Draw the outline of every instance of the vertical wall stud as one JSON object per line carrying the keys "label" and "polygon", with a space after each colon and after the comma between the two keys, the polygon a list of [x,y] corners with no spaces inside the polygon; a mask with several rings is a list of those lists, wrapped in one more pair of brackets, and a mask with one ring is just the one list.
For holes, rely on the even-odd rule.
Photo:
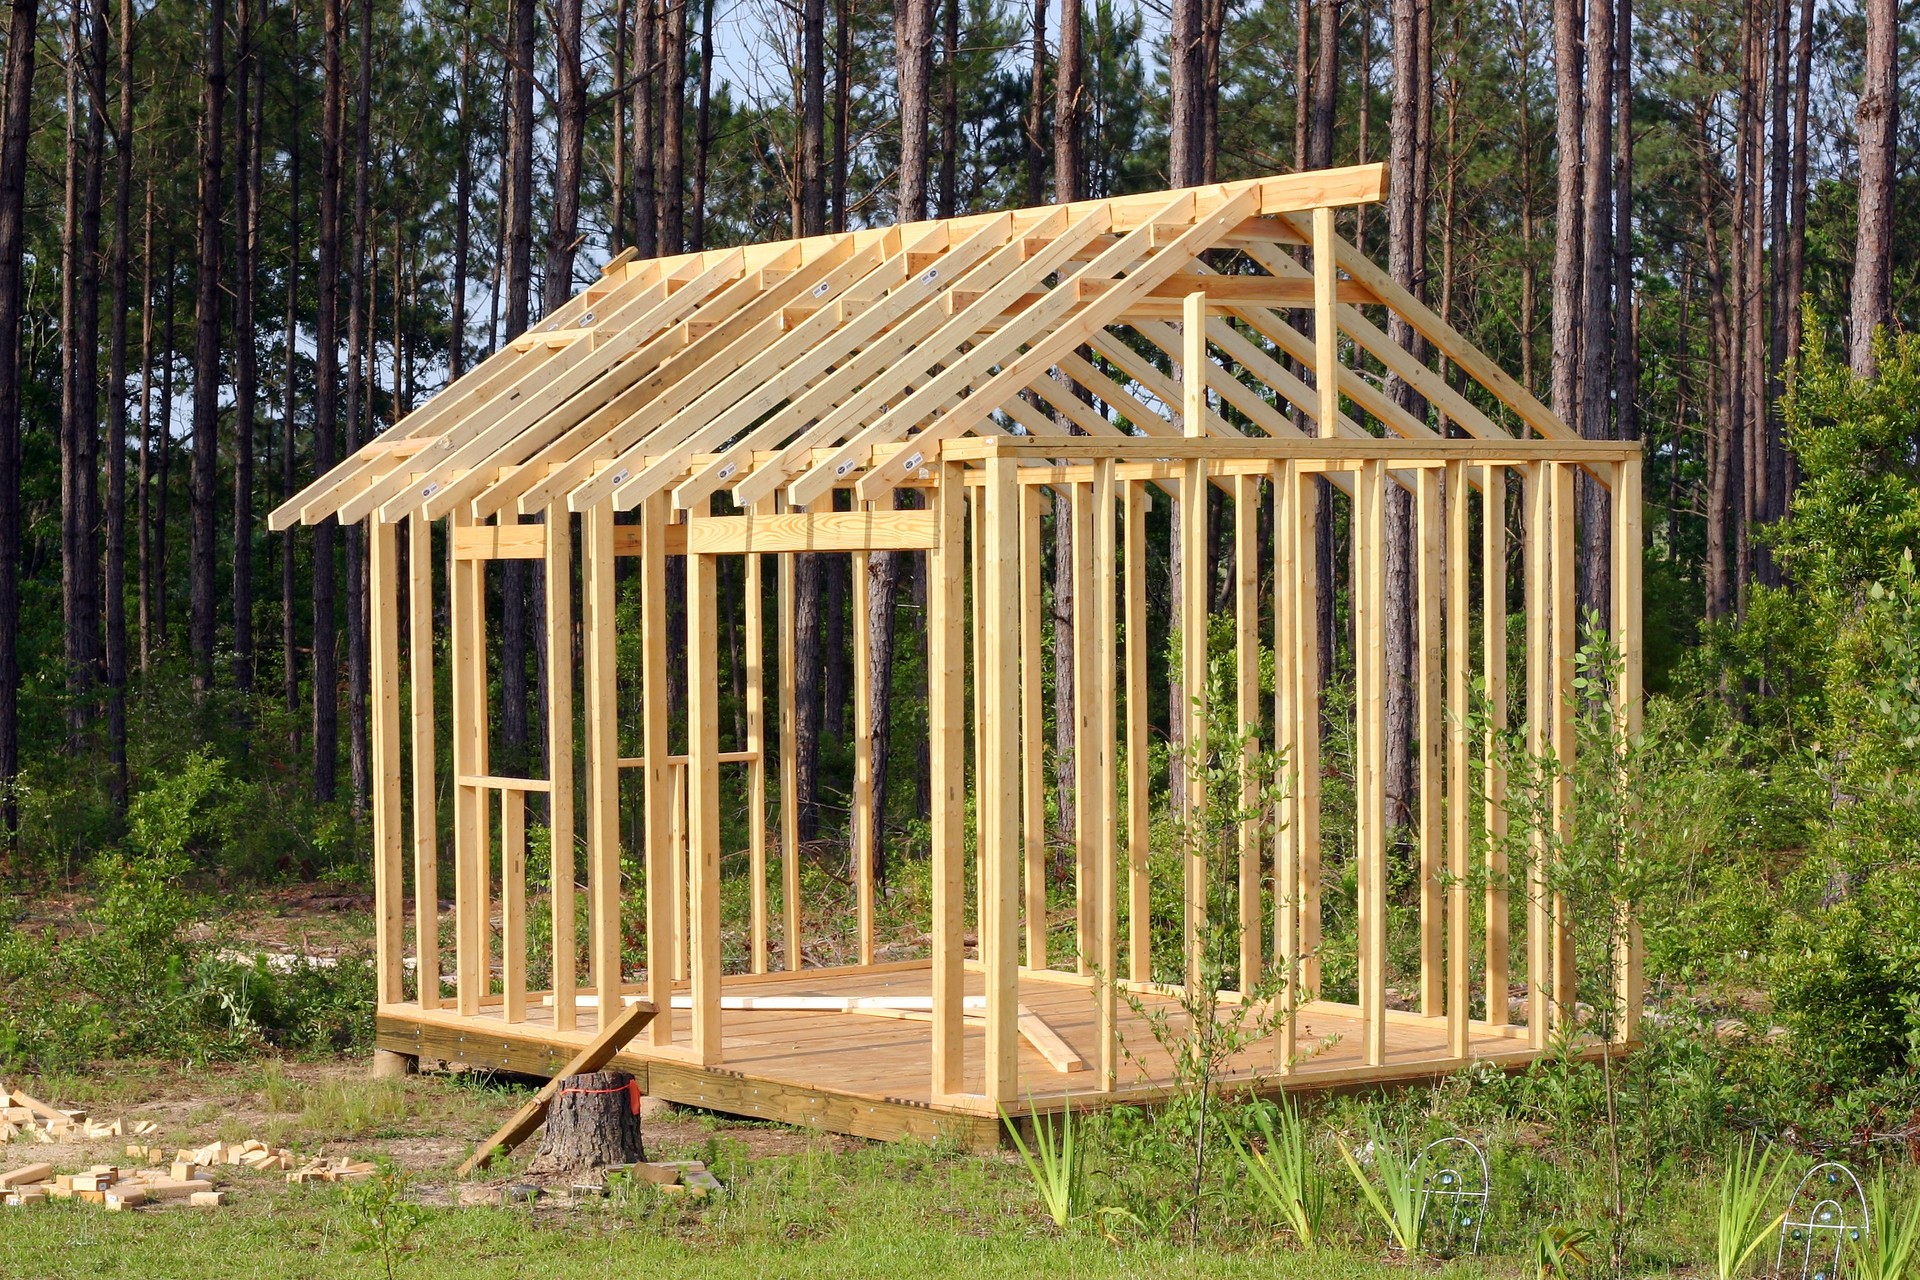
{"label": "vertical wall stud", "polygon": [[997,1102],[1010,1103],[1017,1099],[1019,1042],[1017,1027],[1018,987],[1019,750],[1018,585],[1019,487],[1016,462],[997,457],[987,462],[988,484],[984,494],[983,622],[984,752],[978,771],[981,820],[978,842],[983,860],[981,950],[986,972],[986,1095]]}
{"label": "vertical wall stud", "polygon": [[562,501],[548,505],[545,517],[545,617],[549,675],[547,728],[550,785],[549,808],[551,967],[556,1030],[573,1030],[576,1018],[576,989],[574,753],[573,683],[575,674],[572,599],[572,518]]}
{"label": "vertical wall stud", "polygon": [[691,888],[689,958],[692,1013],[692,1044],[703,1066],[716,1066],[722,1059],[719,754],[719,685],[717,620],[717,556],[691,553],[688,557],[688,807],[689,877]]}
{"label": "vertical wall stud", "polygon": [[422,1009],[440,1007],[441,943],[440,935],[434,671],[432,523],[417,513],[408,517],[409,553],[409,653],[412,789],[412,826],[416,912],[417,991]]}
{"label": "vertical wall stud", "polygon": [[1505,737],[1509,722],[1508,706],[1506,468],[1490,464],[1483,473],[1482,504],[1483,662],[1487,703],[1487,726],[1483,743],[1487,881],[1484,900],[1487,925],[1485,975],[1487,1023],[1501,1027],[1509,1022],[1508,999],[1510,959],[1506,792]]}
{"label": "vertical wall stud", "polygon": [[1145,516],[1147,497],[1144,481],[1128,480],[1123,483],[1125,695],[1126,715],[1128,912],[1128,978],[1144,983],[1152,977],[1151,931],[1149,779],[1149,739],[1151,715],[1147,700],[1147,665],[1149,653],[1145,573]]}
{"label": "vertical wall stud", "polygon": [[1416,474],[1416,512],[1417,616],[1416,620],[1417,716],[1419,746],[1418,819],[1420,964],[1420,1010],[1424,1016],[1439,1017],[1444,1005],[1444,951],[1443,890],[1444,870],[1443,773],[1444,759],[1441,604],[1444,521],[1440,497],[1440,473],[1433,467],[1421,467]]}
{"label": "vertical wall stud", "polygon": [[1446,467],[1444,484],[1446,557],[1445,646],[1446,679],[1447,979],[1446,1009],[1450,1058],[1465,1059],[1469,1049],[1471,964],[1468,880],[1471,839],[1469,769],[1468,683],[1470,674],[1469,631],[1469,566],[1467,473],[1464,464],[1451,460]]}
{"label": "vertical wall stud", "polygon": [[964,952],[966,760],[964,597],[964,463],[938,462],[936,488],[932,495],[937,527],[937,545],[930,557],[928,584],[930,774],[932,787],[933,971],[932,1092],[935,1098],[964,1092]]}
{"label": "vertical wall stud", "polygon": [[1045,492],[1040,486],[1021,485],[1021,708],[1024,868],[1025,890],[1026,965],[1039,970],[1048,967],[1047,881],[1044,678],[1042,639],[1042,498]]}
{"label": "vertical wall stud", "polygon": [[402,1000],[404,900],[404,870],[400,717],[400,686],[397,527],[373,517],[368,519],[371,663],[371,739],[373,786],[372,826],[375,852],[377,999],[384,1005]]}
{"label": "vertical wall stud", "polygon": [[[621,1009],[621,959],[619,806],[613,506],[610,499],[599,502],[582,514],[583,682],[586,721],[585,760],[588,829],[590,953],[599,1028],[607,1027]],[[648,973],[650,998],[657,984],[652,928],[648,935]],[[666,1002],[658,1002],[655,1023],[671,1020]],[[655,877],[648,875],[649,899]]]}

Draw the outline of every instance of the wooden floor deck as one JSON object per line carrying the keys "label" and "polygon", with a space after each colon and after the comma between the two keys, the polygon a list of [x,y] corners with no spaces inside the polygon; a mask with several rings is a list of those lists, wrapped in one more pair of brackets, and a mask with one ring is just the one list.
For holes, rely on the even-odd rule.
{"label": "wooden floor deck", "polygon": [[[976,1146],[998,1142],[997,1109],[979,1097],[933,1099],[930,1089],[931,1024],[923,1018],[843,1012],[743,1009],[723,1011],[722,1064],[708,1068],[695,1063],[688,1047],[688,1011],[676,1009],[673,1050],[635,1041],[614,1064],[637,1075],[648,1092],[683,1104],[878,1138],[951,1136]],[[1433,1078],[1466,1065],[1447,1056],[1445,1020],[1401,1012],[1389,1014],[1386,1064],[1368,1067],[1363,1058],[1360,1019],[1352,1007],[1317,1003],[1302,1011],[1298,1025],[1298,1057],[1290,1074],[1278,1072],[1270,1039],[1235,1056],[1226,1077],[1230,1084],[1265,1092],[1338,1088]],[[582,1006],[573,1031],[555,1031],[551,1006],[533,998],[525,1022],[507,1023],[495,1005],[470,1018],[409,1003],[382,1005],[378,1012],[378,1047],[433,1060],[549,1076],[596,1032],[595,1010]],[[1164,995],[1136,995],[1120,1004],[1120,1033],[1124,1050],[1115,1091],[1099,1094],[1089,1071],[1061,1072],[1024,1038],[1020,1046],[1021,1097],[1006,1110],[1016,1116],[1074,1105],[1159,1100],[1175,1085],[1172,1063],[1147,1022],[1156,1015],[1183,1024],[1178,1002]],[[726,977],[722,993],[733,996],[928,997],[931,987],[927,961],[882,966]],[[1027,974],[1020,979],[1020,1002],[1090,1064],[1096,1056],[1096,1009],[1092,988],[1068,975]],[[1524,1028],[1472,1024],[1470,1057],[1507,1068],[1535,1058]],[[985,1031],[971,1024],[967,1031],[967,1089],[980,1091]],[[984,993],[983,974],[967,973],[969,995]]]}

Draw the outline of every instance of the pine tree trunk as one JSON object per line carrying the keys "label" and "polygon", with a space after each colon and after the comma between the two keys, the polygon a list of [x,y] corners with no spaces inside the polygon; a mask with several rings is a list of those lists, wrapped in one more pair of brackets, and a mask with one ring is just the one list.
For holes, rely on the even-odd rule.
{"label": "pine tree trunk", "polygon": [[894,25],[901,136],[897,220],[901,223],[926,219],[933,34],[933,0],[896,0]]}
{"label": "pine tree trunk", "polygon": [[139,649],[139,668],[143,675],[148,671],[151,653],[150,609],[152,601],[150,497],[152,434],[154,270],[153,223],[153,179],[150,171],[145,181],[142,239],[142,308],[141,331],[140,434],[136,508],[137,538],[136,546]]}
{"label": "pine tree trunk", "polygon": [[1577,431],[1580,425],[1581,294],[1583,274],[1581,127],[1583,73],[1581,52],[1584,36],[1582,12],[1578,0],[1553,0],[1553,29],[1556,94],[1555,143],[1558,160],[1555,220],[1555,245],[1551,284],[1552,405],[1559,416]]}
{"label": "pine tree trunk", "polygon": [[162,368],[159,429],[155,435],[157,455],[153,526],[155,647],[163,651],[168,646],[170,615],[169,511],[171,499],[170,476],[172,453],[172,427],[178,335],[175,326],[176,283],[178,276],[177,246],[170,239],[167,248],[163,310],[166,317],[165,350]]}
{"label": "pine tree trunk", "polygon": [[837,0],[834,11],[834,82],[832,111],[833,131],[829,179],[829,229],[838,232],[846,230],[848,211],[848,183],[853,143],[851,110],[853,81],[852,33],[855,20],[855,0]]}
{"label": "pine tree trunk", "polygon": [[[303,77],[297,74],[289,78],[288,93],[289,140],[287,144],[289,179],[286,285],[283,333],[285,346],[280,429],[280,500],[291,499],[297,487],[297,451],[295,418],[301,247],[301,141],[304,137],[302,103],[299,90]],[[298,752],[300,738],[296,716],[299,706],[298,650],[295,611],[297,584],[295,548],[296,529],[290,528],[282,534],[280,548],[282,705],[289,714],[289,752]],[[300,48],[298,4],[289,6],[290,48]]]}
{"label": "pine tree trunk", "polygon": [[237,26],[240,45],[236,59],[239,87],[236,120],[235,222],[236,226],[234,305],[236,397],[233,490],[231,591],[233,630],[233,672],[236,691],[235,715],[242,726],[249,720],[254,670],[252,552],[253,524],[254,440],[257,394],[257,346],[254,335],[254,293],[260,205],[258,136],[263,106],[264,81],[254,93],[258,71],[253,46],[256,20],[252,0],[239,0]]}
{"label": "pine tree trunk", "polygon": [[[347,402],[347,450],[353,452],[367,439],[371,397],[368,387],[372,344],[370,282],[378,278],[369,248],[370,222],[372,0],[359,0],[352,226],[349,267]],[[371,658],[368,589],[367,537],[364,523],[356,522],[345,529],[347,595],[349,764],[353,813],[365,814],[372,786],[369,732]]]}
{"label": "pine tree trunk", "polygon": [[1850,325],[1850,363],[1856,373],[1869,377],[1876,371],[1872,343],[1875,331],[1891,319],[1891,232],[1898,105],[1895,69],[1899,37],[1897,0],[1866,0],[1866,44],[1861,93],[1856,115],[1856,130],[1859,141],[1859,192]]}
{"label": "pine tree trunk", "polygon": [[825,52],[824,44],[825,0],[802,0],[802,91],[795,235],[802,237],[821,234],[827,230],[825,154]]}
{"label": "pine tree trunk", "polygon": [[[663,16],[661,39],[661,141],[659,175],[660,205],[660,252],[668,255],[683,252],[686,246],[684,150],[685,136],[685,79],[688,30],[686,0],[672,0]],[[582,97],[582,121],[584,126],[584,93]],[[565,0],[577,8],[579,0]]]}
{"label": "pine tree trunk", "polygon": [[[472,160],[471,104],[473,95],[472,0],[463,4],[460,54],[455,191],[455,216],[452,284],[449,299],[449,374],[457,379],[466,369],[466,297],[469,278],[471,244]],[[613,190],[616,210],[624,205],[619,181]]]}
{"label": "pine tree trunk", "polygon": [[[317,239],[314,476],[322,475],[335,464],[338,446],[339,334],[338,318],[339,248],[339,207],[345,87],[342,60],[343,0],[323,0],[323,109]],[[314,527],[312,572],[313,764],[315,799],[330,802],[337,792],[338,719],[338,674],[335,543],[338,521],[331,516]]]}
{"label": "pine tree trunk", "polygon": [[795,766],[798,839],[812,841],[818,834],[818,774],[822,712],[821,676],[823,672],[822,611],[823,557],[805,553],[798,558],[794,603],[795,631]]}
{"label": "pine tree trunk", "polygon": [[222,260],[222,218],[223,124],[226,107],[225,0],[210,0],[207,10],[204,93],[200,145],[200,207],[199,211],[191,481],[190,616],[189,640],[195,695],[203,697],[212,689],[215,636],[216,479],[221,366]]}
{"label": "pine tree trunk", "polygon": [[715,0],[703,0],[701,12],[700,43],[700,73],[697,88],[694,173],[690,217],[689,249],[697,251],[706,248],[706,211],[708,176],[711,145],[711,101],[714,52],[713,21]]}
{"label": "pine tree trunk", "polygon": [[[586,83],[582,68],[582,0],[558,0],[552,10],[557,78],[555,138],[550,221],[544,268],[543,312],[552,312],[571,297],[578,236],[582,168],[587,107]],[[665,252],[677,252],[677,246],[669,244]]]}
{"label": "pine tree trunk", "polygon": [[1031,12],[1030,39],[1030,69],[1026,118],[1024,122],[1026,201],[1030,207],[1044,204],[1046,191],[1044,125],[1047,0],[1034,0]]}
{"label": "pine tree trunk", "polygon": [[[114,142],[117,162],[114,237],[111,250],[111,319],[107,419],[108,478],[104,602],[106,676],[112,799],[123,812],[128,798],[126,692],[128,660],[126,596],[127,369],[131,202],[133,179],[133,0],[121,0],[118,72],[118,111]],[[96,22],[104,27],[104,12],[97,13]]]}
{"label": "pine tree trunk", "polygon": [[[1612,437],[1611,399],[1615,381],[1613,340],[1616,317],[1613,294],[1614,87],[1615,17],[1611,0],[1589,0],[1587,19],[1582,228],[1585,236],[1582,294],[1583,313],[1580,430],[1587,439],[1607,439]],[[1611,543],[1607,496],[1593,477],[1583,472],[1577,478],[1580,538],[1577,571],[1580,619],[1598,613],[1603,629],[1610,613]]]}
{"label": "pine tree trunk", "polygon": [[[531,318],[531,278],[534,130],[535,0],[515,0],[512,13],[510,126],[509,130],[510,196],[507,217],[507,295],[504,339],[509,342],[527,329]],[[501,608],[500,729],[503,767],[522,768],[530,740],[528,663],[529,651],[529,597],[531,578],[526,561],[512,560],[503,565]]]}
{"label": "pine tree trunk", "polygon": [[16,790],[10,785],[19,773],[18,731],[20,580],[22,533],[20,449],[21,403],[20,335],[25,297],[23,271],[28,142],[32,124],[32,95],[39,0],[13,0],[6,44],[4,114],[0,116],[0,824],[9,853],[15,850],[19,823]]}
{"label": "pine tree trunk", "polygon": [[[1427,151],[1422,142],[1424,113],[1429,100],[1423,86],[1423,45],[1429,38],[1430,9],[1424,2],[1394,7],[1392,46],[1393,95],[1389,126],[1389,196],[1387,213],[1390,274],[1397,283],[1418,295],[1422,292],[1425,245],[1421,209]],[[1412,744],[1414,717],[1412,602],[1414,582],[1411,544],[1412,507],[1409,495],[1397,484],[1386,488],[1383,516],[1384,615],[1386,694],[1384,717],[1386,821],[1393,828],[1408,822],[1416,777]],[[1389,377],[1388,392],[1415,418],[1426,418],[1426,403],[1407,382]],[[1413,329],[1397,313],[1389,318],[1388,335],[1399,345],[1420,357],[1422,347]],[[1330,521],[1322,517],[1322,545],[1331,543]]]}
{"label": "pine tree trunk", "polygon": [[[959,143],[958,96],[959,0],[942,0],[943,22],[940,129],[941,145],[936,216],[943,219],[954,216],[957,202],[957,170]],[[1078,0],[1066,0],[1078,9]]]}
{"label": "pine tree trunk", "polygon": [[544,1126],[541,1146],[526,1171],[535,1176],[578,1173],[645,1161],[640,1120],[632,1103],[633,1077],[624,1072],[602,1071],[569,1077],[552,1099]]}

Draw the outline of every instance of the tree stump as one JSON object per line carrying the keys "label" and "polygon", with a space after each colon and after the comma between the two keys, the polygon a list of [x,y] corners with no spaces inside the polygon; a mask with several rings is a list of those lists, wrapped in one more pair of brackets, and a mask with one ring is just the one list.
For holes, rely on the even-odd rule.
{"label": "tree stump", "polygon": [[572,1174],[603,1167],[645,1161],[640,1121],[634,1102],[633,1078],[625,1072],[608,1071],[583,1074],[568,1078],[554,1096],[547,1115],[541,1145],[527,1172],[539,1175]]}

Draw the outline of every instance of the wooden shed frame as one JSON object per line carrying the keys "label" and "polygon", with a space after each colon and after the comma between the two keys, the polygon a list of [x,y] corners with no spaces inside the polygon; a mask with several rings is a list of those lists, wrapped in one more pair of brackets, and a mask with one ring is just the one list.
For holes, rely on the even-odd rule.
{"label": "wooden shed frame", "polygon": [[[609,264],[598,281],[274,511],[270,526],[363,521],[369,550],[379,1045],[383,1051],[548,1074],[635,999],[659,1013],[618,1062],[668,1099],[859,1134],[995,1140],[999,1115],[1164,1096],[1174,1081],[1141,1016],[1180,1008],[1150,935],[1148,711],[1168,694],[1148,687],[1145,519],[1153,488],[1175,497],[1186,563],[1205,563],[1209,486],[1227,495],[1236,653],[1234,706],[1206,706],[1209,575],[1185,574],[1179,650],[1189,743],[1217,716],[1284,753],[1273,837],[1239,841],[1239,986],[1279,966],[1290,1014],[1228,1073],[1238,1088],[1277,1089],[1431,1077],[1479,1060],[1512,1067],[1542,1055],[1574,1006],[1574,920],[1548,886],[1544,841],[1509,897],[1501,757],[1470,728],[1469,689],[1480,678],[1493,725],[1523,708],[1530,750],[1573,755],[1575,480],[1582,470],[1610,489],[1618,711],[1638,728],[1641,452],[1637,443],[1586,441],[1335,231],[1335,211],[1385,196],[1377,164]],[[925,554],[933,897],[926,958],[876,962],[864,627],[854,626],[856,964],[806,968],[795,813],[794,584],[799,555]],[[1390,1001],[1383,729],[1386,494],[1396,484],[1413,493],[1417,630],[1419,992]],[[1315,600],[1344,585],[1351,609],[1356,796],[1357,1000],[1321,999],[1321,684]],[[487,575],[497,560],[540,561],[551,688],[545,690],[546,778],[490,771]],[[1049,543],[1071,560],[1075,594],[1074,921],[1046,919],[1040,578]],[[721,769],[746,770],[750,933],[729,958],[722,935]],[[746,740],[723,750],[718,699],[720,565],[744,596]],[[548,981],[529,983],[528,796],[549,805]],[[1634,1038],[1640,1001],[1638,932],[1603,920],[1622,1003],[1618,1041]],[[619,558],[637,560],[639,670],[620,671],[615,573]],[[1345,504],[1352,555],[1342,583],[1324,580],[1315,511],[1322,500]],[[623,856],[644,866],[643,966],[623,969]],[[1208,865],[1184,857],[1185,983],[1195,983]],[[452,804],[453,995],[429,978],[444,967],[440,806]],[[1397,314],[1477,388],[1472,396],[1388,339],[1380,309]],[[686,744],[675,750],[663,687],[673,647],[687,663]],[[1408,415],[1355,360],[1361,351],[1432,404],[1432,419]],[[436,607],[449,624],[450,741],[435,719]],[[640,848],[622,850],[620,776],[641,775]],[[640,753],[620,754],[621,685],[639,689]],[[1509,695],[1509,599],[1523,605],[1522,688]],[[668,628],[669,558],[685,559],[685,631]],[[1523,947],[1525,998],[1509,1011],[1512,948]],[[1065,496],[1071,534],[1040,510],[1045,491]],[[1573,788],[1552,785],[1552,820],[1570,824]],[[1260,690],[1261,647],[1274,652],[1272,699]],[[854,572],[854,618],[864,618],[866,573]]]}

